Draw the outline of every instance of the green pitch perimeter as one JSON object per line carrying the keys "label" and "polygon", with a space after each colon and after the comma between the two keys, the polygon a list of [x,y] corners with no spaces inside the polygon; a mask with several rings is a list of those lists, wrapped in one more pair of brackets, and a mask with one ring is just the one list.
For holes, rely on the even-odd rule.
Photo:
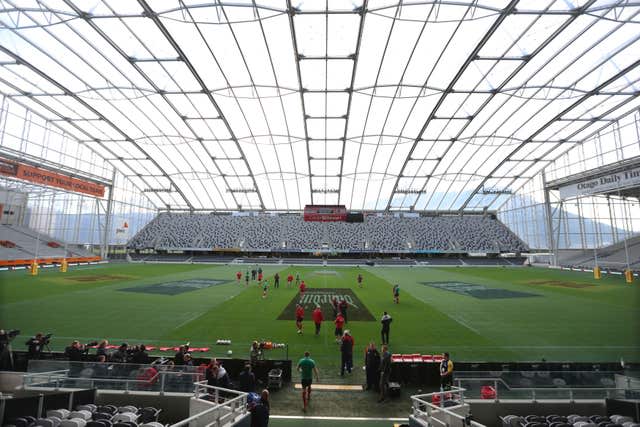
{"label": "green pitch perimeter", "polygon": [[[395,353],[438,353],[449,350],[455,360],[480,361],[554,360],[579,361],[640,361],[640,284],[627,285],[619,275],[595,282],[590,274],[531,268],[451,268],[418,267],[326,268],[333,274],[319,274],[323,267],[262,266],[270,284],[274,273],[279,270],[281,280],[280,289],[270,288],[266,298],[262,298],[262,290],[254,281],[246,288],[244,279],[238,284],[234,276],[239,266],[139,264],[114,264],[71,268],[66,274],[44,268],[38,277],[29,277],[24,271],[0,272],[0,328],[23,330],[13,346],[20,349],[29,336],[39,331],[54,334],[53,349],[61,349],[75,338],[88,341],[105,337],[115,344],[122,342],[172,346],[188,341],[197,347],[212,347],[209,355],[225,355],[230,348],[236,357],[247,357],[250,342],[254,339],[288,343],[290,357],[296,359],[308,348],[321,366],[338,365],[338,351],[331,322],[324,323],[320,336],[314,336],[309,309],[306,316],[304,334],[297,335],[294,320],[276,320],[296,295],[297,289],[287,287],[285,277],[291,272],[299,272],[310,288],[349,288],[374,316],[375,321],[352,321],[347,325],[356,340],[356,355],[360,355],[367,341],[380,341],[378,320],[384,310],[389,311],[394,320],[391,326],[391,350]],[[144,292],[166,283],[169,288],[185,283],[190,287],[184,292]],[[394,283],[400,284],[400,305],[393,305],[391,288]],[[231,347],[213,345],[216,339],[231,339]],[[355,280],[359,272],[364,275],[364,288],[358,288]],[[273,350],[269,357],[285,357],[281,350]],[[210,279],[214,285],[190,286]],[[482,291],[483,297],[473,297],[477,290]],[[331,310],[324,310],[325,318],[331,317]],[[138,286],[142,292],[130,292]]]}

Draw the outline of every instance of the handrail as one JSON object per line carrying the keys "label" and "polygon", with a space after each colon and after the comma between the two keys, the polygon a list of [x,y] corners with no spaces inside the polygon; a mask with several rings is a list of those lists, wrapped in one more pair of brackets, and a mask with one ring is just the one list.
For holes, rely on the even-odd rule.
{"label": "handrail", "polygon": [[[445,398],[447,394],[452,393],[459,395],[460,399],[460,405],[464,405],[464,396],[465,388],[457,387],[452,387],[448,390],[419,395],[411,396],[413,413],[416,418],[421,419],[432,425],[436,423],[445,427],[452,425],[452,423],[448,423],[433,416],[439,414],[443,413],[450,417],[457,419],[460,423],[459,425],[475,427],[486,427],[486,426],[471,419],[468,415],[464,416],[456,413],[450,409],[444,407]],[[439,406],[424,399],[432,396],[439,395],[440,399]]]}
{"label": "handrail", "polygon": [[575,392],[592,391],[602,391],[606,392],[606,396],[610,398],[611,392],[628,391],[640,391],[640,389],[612,387],[512,387],[501,378],[456,378],[455,381],[459,384],[457,388],[461,388],[463,381],[475,382],[492,383],[495,393],[494,401],[499,401],[499,394],[498,384],[502,384],[508,391],[520,391],[531,392],[532,400],[536,401],[536,392],[547,392],[551,391],[568,392],[569,400],[573,402]]}
{"label": "handrail", "polygon": [[[38,386],[43,387],[53,383],[56,389],[60,388],[60,384],[66,380],[75,381],[86,381],[90,383],[92,387],[97,383],[123,384],[126,393],[130,390],[132,385],[143,385],[147,386],[155,384],[160,377],[159,385],[160,389],[158,393],[162,394],[165,392],[166,384],[165,377],[170,376],[193,377],[194,380],[202,378],[202,372],[169,371],[159,370],[152,376],[144,379],[96,377],[69,376],[70,369],[52,371],[27,373],[23,375],[23,388],[30,386]],[[40,382],[35,382],[36,378],[45,380]]]}
{"label": "handrail", "polygon": [[[170,426],[171,427],[180,427],[188,424],[204,416],[211,414],[224,408],[228,408],[229,413],[218,413],[216,419],[216,425],[220,425],[223,418],[242,414],[247,413],[247,393],[239,391],[209,385],[204,381],[194,382],[194,398],[202,402],[213,405],[212,407]],[[205,389],[214,392],[205,394],[209,395],[213,395],[213,401],[200,399],[201,394],[200,389]],[[237,396],[221,403],[219,402],[220,392],[230,393]]]}

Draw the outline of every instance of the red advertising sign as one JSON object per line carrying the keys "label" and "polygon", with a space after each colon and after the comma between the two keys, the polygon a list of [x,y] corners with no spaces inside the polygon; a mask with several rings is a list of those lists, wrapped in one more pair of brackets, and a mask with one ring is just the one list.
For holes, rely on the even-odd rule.
{"label": "red advertising sign", "polygon": [[47,170],[16,162],[0,158],[0,175],[10,176],[41,185],[60,188],[66,190],[86,194],[97,197],[104,197],[105,186]]}

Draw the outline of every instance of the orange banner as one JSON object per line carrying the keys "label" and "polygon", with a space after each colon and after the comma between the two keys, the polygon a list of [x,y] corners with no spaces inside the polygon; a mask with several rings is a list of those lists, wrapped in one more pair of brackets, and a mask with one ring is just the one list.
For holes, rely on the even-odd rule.
{"label": "orange banner", "polygon": [[97,197],[104,197],[105,190],[105,186],[75,178],[62,174],[20,163],[0,158],[0,174],[13,177],[42,185],[60,188],[70,191],[86,194]]}

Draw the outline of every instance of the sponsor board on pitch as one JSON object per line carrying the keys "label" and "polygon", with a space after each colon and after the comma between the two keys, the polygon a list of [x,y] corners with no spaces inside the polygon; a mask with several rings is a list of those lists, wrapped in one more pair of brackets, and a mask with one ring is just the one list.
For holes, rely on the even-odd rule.
{"label": "sponsor board on pitch", "polygon": [[298,292],[277,318],[279,320],[295,320],[295,312],[296,304],[301,304],[305,310],[305,318],[310,320],[312,312],[316,306],[320,306],[326,321],[331,321],[333,312],[332,299],[335,298],[340,302],[344,300],[348,303],[347,314],[348,320],[361,321],[375,321],[375,319],[371,314],[364,304],[350,288],[314,288],[307,290],[302,297]]}
{"label": "sponsor board on pitch", "polygon": [[500,288],[489,288],[483,285],[463,282],[450,281],[446,282],[419,282],[423,285],[451,292],[480,299],[500,299],[511,298],[534,297],[539,296],[539,295],[531,293],[509,290]]}

